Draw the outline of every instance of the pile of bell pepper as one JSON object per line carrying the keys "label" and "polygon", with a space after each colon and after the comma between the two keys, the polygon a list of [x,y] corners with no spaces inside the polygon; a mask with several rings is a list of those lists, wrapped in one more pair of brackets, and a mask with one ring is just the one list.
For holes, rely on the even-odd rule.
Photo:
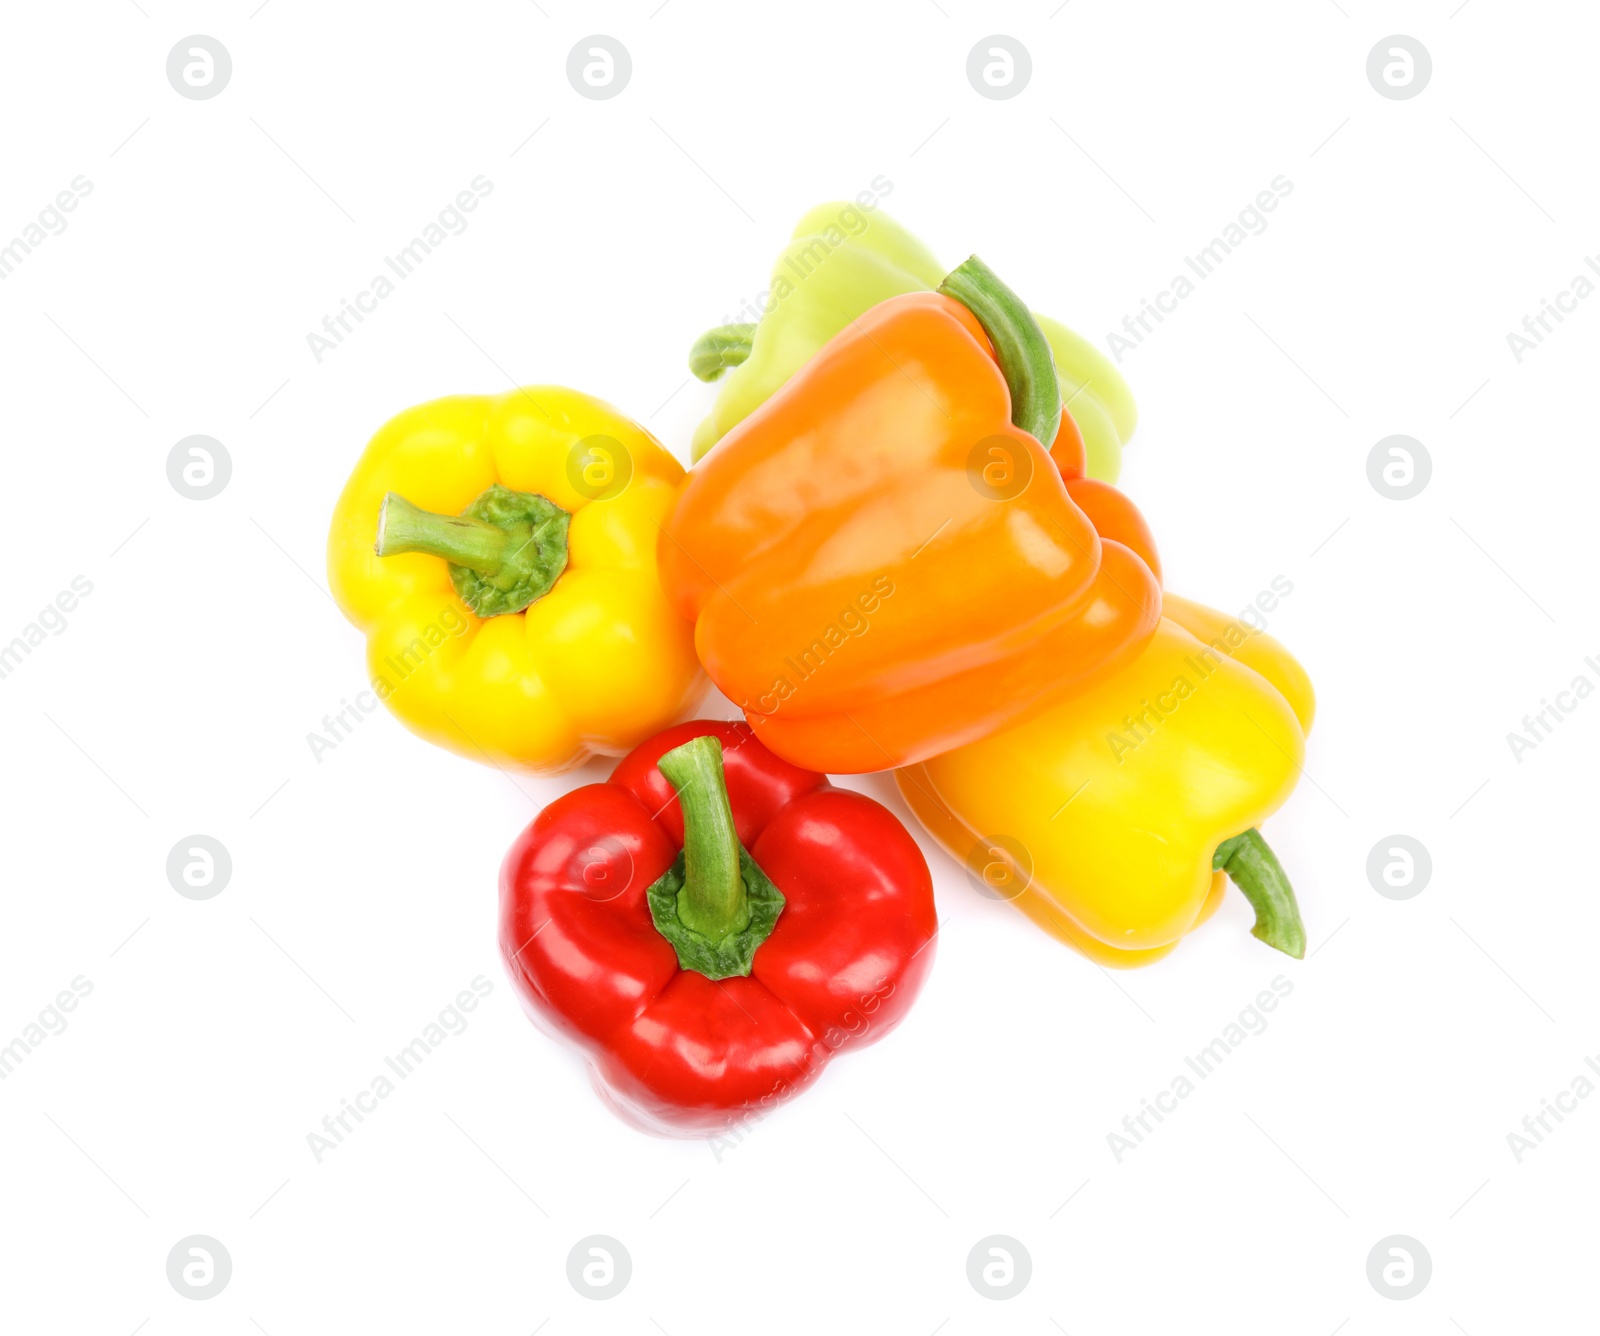
{"label": "pile of bell pepper", "polygon": [[[550,385],[439,400],[400,413],[371,440],[336,507],[328,546],[333,596],[366,638],[374,691],[406,726],[434,743],[498,766],[558,774],[595,755],[624,755],[609,780],[570,790],[534,817],[502,864],[499,947],[532,1019],[587,1054],[602,1098],[633,1123],[663,1133],[710,1135],[761,1113],[809,1085],[837,1052],[879,1040],[905,1016],[931,967],[938,927],[929,868],[917,843],[889,808],[826,777],[891,770],[908,810],[984,894],[1008,901],[1091,960],[1126,967],[1155,961],[1213,912],[1231,880],[1254,907],[1256,938],[1299,959],[1306,941],[1293,889],[1258,827],[1294,790],[1314,709],[1308,676],[1271,636],[1163,590],[1155,542],[1137,507],[1113,485],[1138,416],[1123,378],[1090,343],[1034,311],[976,256],[949,272],[884,213],[825,204],[805,217],[778,261],[760,321],[714,328],[692,344],[690,369],[721,386],[685,469],[642,427],[590,396]],[[707,676],[744,719],[682,721],[704,695]]]}

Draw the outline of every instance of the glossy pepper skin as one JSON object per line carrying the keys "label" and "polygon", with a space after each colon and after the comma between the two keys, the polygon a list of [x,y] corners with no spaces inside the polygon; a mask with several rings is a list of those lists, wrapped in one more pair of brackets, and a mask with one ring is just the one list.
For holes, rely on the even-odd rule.
{"label": "glossy pepper skin", "polygon": [[[879,303],[841,333],[690,472],[659,548],[663,582],[681,615],[696,622],[696,648],[712,680],[742,710],[767,747],[796,764],[831,773],[859,773],[912,764],[1003,729],[1134,657],[1154,630],[1161,602],[1157,575],[1126,539],[1151,548],[1139,513],[1108,485],[1076,476],[1083,466],[1082,440],[1056,405],[1058,464],[1034,436],[1012,424],[1013,400],[984,327],[966,305],[941,293],[914,293]],[[1097,532],[1094,515],[1107,517],[1108,533]]]}
{"label": "glossy pepper skin", "polygon": [[1240,848],[1234,843],[1285,802],[1296,784],[1315,705],[1306,673],[1275,639],[1210,609],[1168,594],[1161,626],[1143,654],[1121,672],[1018,727],[900,771],[897,785],[923,826],[958,860],[1050,932],[1105,965],[1138,966],[1158,959],[1215,909],[1231,872],[1257,908],[1256,935],[1292,955],[1303,955],[1304,935],[1288,884],[1258,835],[1245,841],[1244,859],[1268,859],[1272,867],[1251,869],[1231,860]]}
{"label": "glossy pepper skin", "polygon": [[[501,395],[449,397],[410,408],[383,426],[365,449],[336,506],[327,547],[330,589],[347,618],[368,635],[368,665],[375,692],[408,728],[438,745],[493,764],[549,774],[566,769],[595,753],[619,755],[686,712],[702,685],[689,626],[671,609],[660,587],[655,559],[659,528],[672,503],[683,469],[646,431],[595,398],[560,387],[540,386]],[[463,600],[457,577],[475,578],[491,609],[509,608],[519,600],[428,550],[401,550],[380,557],[374,539],[395,534],[400,506],[420,526],[486,533],[486,525],[454,519],[486,496],[532,498],[552,520],[537,531],[544,567],[526,572],[519,595],[537,594],[526,608],[479,617]]]}
{"label": "glossy pepper skin", "polygon": [[[608,781],[573,790],[545,808],[509,850],[501,874],[500,946],[509,973],[534,1021],[587,1053],[597,1088],[608,1104],[634,1125],[665,1135],[714,1135],[807,1087],[836,1053],[877,1041],[903,1019],[932,965],[937,924],[928,868],[914,840],[887,808],[772,756],[742,723],[695,721],[668,730],[628,754]],[[714,979],[686,967],[654,923],[646,892],[672,866],[686,840],[682,807],[658,762],[703,736],[718,740],[737,840],[784,897],[771,935],[754,948],[749,975]]]}
{"label": "glossy pepper skin", "polygon": [[[792,237],[774,263],[759,322],[711,330],[692,350],[689,366],[700,378],[722,380],[712,411],[695,432],[691,456],[696,461],[794,376],[825,344],[878,303],[900,295],[937,289],[947,271],[919,240],[880,209],[837,201],[812,208],[797,224]],[[1137,412],[1132,395],[1115,365],[1090,343],[1060,323],[1034,313],[1054,353],[1062,397],[1087,445],[1087,476],[1114,483],[1120,471],[1121,451],[1136,430]]]}

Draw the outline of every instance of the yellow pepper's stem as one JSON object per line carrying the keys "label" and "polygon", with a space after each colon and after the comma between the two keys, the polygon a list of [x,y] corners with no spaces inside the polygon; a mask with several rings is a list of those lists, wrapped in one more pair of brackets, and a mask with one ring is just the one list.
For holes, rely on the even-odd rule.
{"label": "yellow pepper's stem", "polygon": [[547,593],[565,569],[568,555],[567,538],[570,514],[541,495],[517,492],[494,483],[458,516],[438,514],[421,509],[395,493],[387,494],[379,513],[375,547],[378,557],[421,552],[447,560],[452,584],[464,604],[477,616],[488,617],[518,612]]}
{"label": "yellow pepper's stem", "polygon": [[714,381],[727,370],[741,365],[750,355],[757,326],[751,323],[725,325],[708,330],[692,346],[688,361],[689,369],[696,378],[705,382]]}
{"label": "yellow pepper's stem", "polygon": [[423,552],[492,576],[500,571],[508,555],[521,541],[506,529],[465,516],[441,515],[422,510],[397,494],[388,493],[380,510],[375,550],[380,557],[409,552]]}
{"label": "yellow pepper's stem", "polygon": [[1256,913],[1252,936],[1296,959],[1304,959],[1306,937],[1294,891],[1279,860],[1256,828],[1251,829],[1220,844],[1214,855],[1213,869],[1224,871],[1250,902]]}

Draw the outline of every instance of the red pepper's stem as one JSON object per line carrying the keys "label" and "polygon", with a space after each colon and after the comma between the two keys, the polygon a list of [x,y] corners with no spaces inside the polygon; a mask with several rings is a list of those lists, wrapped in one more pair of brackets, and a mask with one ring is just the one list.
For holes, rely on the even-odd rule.
{"label": "red pepper's stem", "polygon": [[1011,394],[1013,424],[1036,438],[1047,451],[1051,448],[1059,431],[1062,408],[1060,386],[1049,342],[1025,303],[975,254],[945,277],[939,291],[969,307],[986,331]]}
{"label": "red pepper's stem", "polygon": [[715,944],[749,926],[751,915],[741,871],[740,848],[725,781],[720,739],[704,734],[664,754],[656,764],[677,791],[684,823],[684,883],[677,897],[677,913],[682,924]]}

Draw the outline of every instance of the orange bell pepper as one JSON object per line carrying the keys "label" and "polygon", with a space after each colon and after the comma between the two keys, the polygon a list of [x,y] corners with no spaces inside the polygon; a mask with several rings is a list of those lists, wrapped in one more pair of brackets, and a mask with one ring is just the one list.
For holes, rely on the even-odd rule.
{"label": "orange bell pepper", "polygon": [[1111,486],[1083,478],[1083,445],[1063,411],[1048,345],[1025,305],[974,257],[950,275],[938,293],[912,293],[883,302],[852,323],[690,472],[657,550],[663,586],[683,616],[694,621],[697,653],[715,684],[742,709],[765,746],[796,765],[831,773],[861,773],[911,764],[1020,722],[1134,658],[1156,629],[1161,601],[1153,547],[1139,512]]}

